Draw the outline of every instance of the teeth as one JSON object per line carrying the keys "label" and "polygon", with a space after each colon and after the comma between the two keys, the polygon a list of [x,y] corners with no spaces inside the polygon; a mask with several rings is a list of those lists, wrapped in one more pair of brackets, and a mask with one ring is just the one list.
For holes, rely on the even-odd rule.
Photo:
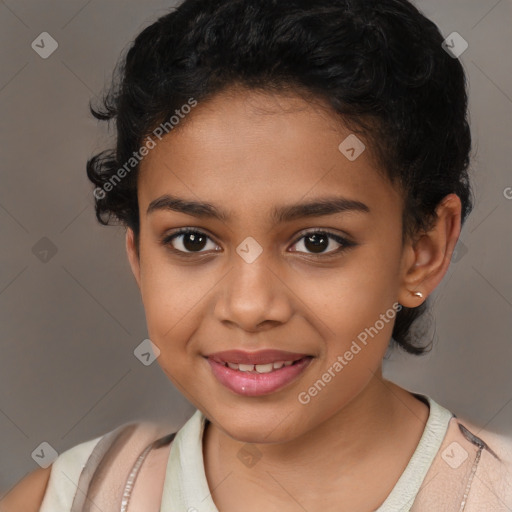
{"label": "teeth", "polygon": [[232,362],[225,363],[230,369],[246,372],[269,373],[280,368],[292,365],[294,361],[276,361],[272,363],[254,365],[252,364],[244,364],[230,363]]}
{"label": "teeth", "polygon": [[269,363],[267,364],[255,365],[255,370],[259,373],[268,373],[272,371],[273,369],[273,363]]}

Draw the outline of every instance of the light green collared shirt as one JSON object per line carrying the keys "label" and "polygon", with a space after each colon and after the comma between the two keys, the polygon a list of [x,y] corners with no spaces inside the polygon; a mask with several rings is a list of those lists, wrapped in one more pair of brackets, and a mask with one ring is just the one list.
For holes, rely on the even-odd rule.
{"label": "light green collared shirt", "polygon": [[[219,512],[212,499],[205,474],[202,447],[202,439],[206,418],[198,409],[177,434],[170,453],[167,468],[160,512],[176,511],[197,512]],[[409,510],[431,465],[441,445],[447,430],[448,424],[453,414],[426,395],[421,395],[429,402],[430,413],[421,438],[418,445],[402,475],[385,501],[375,512],[393,512]]]}

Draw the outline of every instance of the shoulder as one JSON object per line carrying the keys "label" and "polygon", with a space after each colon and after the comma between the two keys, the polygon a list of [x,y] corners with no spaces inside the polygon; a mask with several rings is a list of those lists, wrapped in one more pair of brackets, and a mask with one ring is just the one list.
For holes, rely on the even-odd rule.
{"label": "shoulder", "polygon": [[[30,473],[19,482],[5,497],[0,503],[0,512],[24,512],[33,511],[46,510],[45,503],[49,503],[51,508],[54,504],[66,502],[68,497],[75,493],[72,488],[73,482],[77,480],[81,470],[94,447],[101,438],[101,436],[94,439],[72,447],[58,456],[51,465],[44,469],[40,468]],[[69,476],[71,480],[61,477],[65,474]]]}
{"label": "shoulder", "polygon": [[482,427],[463,417],[459,417],[451,413],[443,439],[434,458],[431,462],[414,501],[411,511],[420,512],[427,510],[463,510],[469,512],[512,510],[512,439]]}
{"label": "shoulder", "polygon": [[44,469],[41,468],[31,472],[15,485],[0,502],[0,512],[38,512],[44,495],[46,490],[51,470],[51,466]]}
{"label": "shoulder", "polygon": [[505,505],[507,510],[512,508],[512,438],[479,426],[468,419],[455,417],[451,421],[451,427],[448,432],[446,440],[448,444],[441,456],[447,464],[460,464],[465,471],[463,500],[466,506],[465,511],[470,512],[485,510],[501,510]]}
{"label": "shoulder", "polygon": [[468,419],[455,417],[451,420],[457,427],[454,431],[458,437],[466,440],[476,447],[480,452],[480,458],[493,463],[504,471],[512,469],[512,437],[501,434],[480,426]]}
{"label": "shoulder", "polygon": [[[73,446],[62,452],[46,470],[37,470],[34,477],[25,485],[32,488],[33,499],[40,508],[33,508],[34,511],[45,512],[53,512],[57,510],[64,512],[70,510],[77,494],[77,488],[86,489],[99,470],[105,471],[108,467],[103,464],[108,457],[128,453],[122,459],[125,465],[133,460],[144,445],[148,444],[166,434],[166,426],[156,422],[146,421],[136,421],[123,424],[106,433]],[[28,508],[24,507],[20,509],[12,508],[12,512],[22,510],[28,512]],[[7,505],[5,510],[0,507],[0,512],[11,512]]]}
{"label": "shoulder", "polygon": [[[101,438],[101,436],[89,441],[76,445],[62,453],[55,459],[51,465],[44,469],[40,468],[30,473],[18,483],[5,497],[0,503],[0,512],[36,511],[42,510],[47,510],[45,503],[49,503],[51,509],[54,504],[65,502],[73,492],[73,482],[77,480],[80,473],[94,447]],[[63,478],[63,475],[68,475],[71,479]]]}

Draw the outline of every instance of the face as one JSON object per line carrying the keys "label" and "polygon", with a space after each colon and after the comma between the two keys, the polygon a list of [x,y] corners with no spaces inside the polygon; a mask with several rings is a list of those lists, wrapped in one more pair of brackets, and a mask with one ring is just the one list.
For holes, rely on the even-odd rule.
{"label": "face", "polygon": [[[394,306],[400,298],[407,261],[402,243],[402,195],[376,171],[369,146],[353,161],[340,151],[339,144],[352,133],[335,122],[332,114],[297,97],[274,96],[241,90],[231,94],[225,92],[196,107],[181,128],[166,135],[141,163],[138,186],[140,214],[140,260],[135,257],[132,233],[128,232],[127,245],[130,262],[142,295],[150,340],[161,350],[157,362],[179,390],[215,424],[234,438],[249,442],[276,442],[297,437],[336,414],[364,390],[381,365],[392,331]],[[272,358],[276,361],[309,356],[295,364],[254,376],[210,361],[207,356],[234,348],[252,354],[266,349],[293,353]],[[225,216],[218,218],[207,208],[184,209],[161,198],[167,195],[188,202],[206,203]],[[348,201],[343,208],[326,208],[327,201]],[[324,207],[304,209],[300,206],[325,201]],[[310,391],[319,378],[326,384]],[[185,227],[189,232],[175,234]]]}

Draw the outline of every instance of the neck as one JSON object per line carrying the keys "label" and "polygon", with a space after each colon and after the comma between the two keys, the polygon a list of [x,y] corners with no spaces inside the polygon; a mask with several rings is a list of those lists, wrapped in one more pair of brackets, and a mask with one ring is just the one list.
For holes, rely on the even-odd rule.
{"label": "neck", "polygon": [[[237,453],[245,443],[235,440],[209,422],[202,440],[206,473],[218,477],[231,471],[236,471],[240,479],[259,483],[263,487],[270,474],[279,476],[279,480],[286,488],[287,479],[295,484],[302,478],[304,486],[317,485],[333,485],[333,474],[345,483],[350,474],[356,480],[376,466],[377,461],[384,463],[394,457],[397,447],[403,450],[401,466],[409,460],[423,432],[428,416],[428,407],[406,390],[387,380],[383,380],[380,368],[365,389],[346,406],[315,428],[292,440],[282,443],[256,445],[262,456],[256,465],[246,468],[237,458]],[[296,467],[305,469],[300,475]]]}

